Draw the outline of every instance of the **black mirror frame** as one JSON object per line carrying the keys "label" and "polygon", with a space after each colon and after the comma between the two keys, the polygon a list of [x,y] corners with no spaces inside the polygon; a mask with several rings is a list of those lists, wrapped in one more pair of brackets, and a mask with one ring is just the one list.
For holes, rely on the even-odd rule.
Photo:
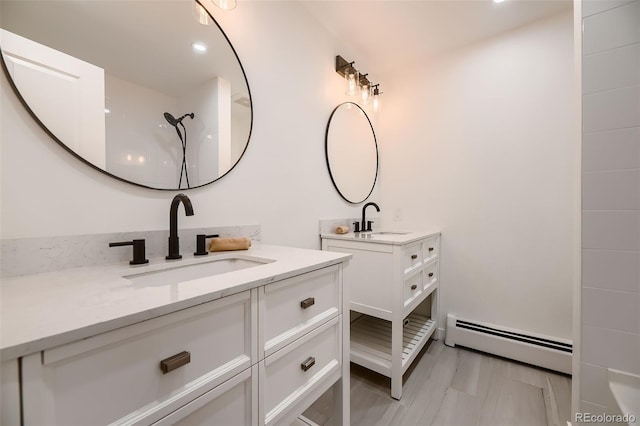
{"label": "black mirror frame", "polygon": [[[379,170],[379,151],[375,131],[369,117],[362,107],[353,102],[343,102],[335,107],[330,116],[326,127],[325,136],[325,157],[328,171],[333,185],[336,190],[344,200],[351,204],[359,204],[367,200],[375,187]],[[354,201],[347,198],[339,188],[331,171],[328,148],[329,140],[329,131],[332,119],[337,110],[342,106],[347,104],[350,104],[360,109],[367,120],[371,129],[373,135],[376,152],[376,161],[375,176],[371,188],[365,197],[359,201]]]}
{"label": "black mirror frame", "polygon": [[0,60],[5,78],[6,78],[15,94],[29,114],[42,129],[48,135],[64,149],[82,162],[94,169],[106,175],[119,181],[143,188],[161,191],[179,191],[195,189],[211,184],[221,179],[232,171],[242,159],[249,145],[252,133],[254,116],[253,99],[245,70],[235,49],[228,37],[217,21],[211,14],[207,8],[203,6],[199,0],[195,0],[207,13],[227,42],[233,53],[243,74],[251,106],[251,120],[246,144],[240,156],[231,168],[222,175],[211,181],[200,185],[187,188],[157,188],[145,185],[128,180],[113,174],[93,164],[85,159],[70,148],[51,132],[37,116],[24,99],[12,78],[10,74],[0,47]]}

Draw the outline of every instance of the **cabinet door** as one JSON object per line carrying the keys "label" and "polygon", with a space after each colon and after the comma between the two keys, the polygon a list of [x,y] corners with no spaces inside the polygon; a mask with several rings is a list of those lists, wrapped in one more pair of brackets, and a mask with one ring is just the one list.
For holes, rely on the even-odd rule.
{"label": "cabinet door", "polygon": [[183,407],[155,423],[154,426],[182,425],[187,426],[210,426],[214,425],[227,426],[256,426],[258,422],[257,395],[258,389],[257,378],[258,366],[254,365],[251,369],[246,370],[224,383],[194,400]]}
{"label": "cabinet door", "polygon": [[[28,356],[23,358],[23,397],[25,425],[50,425],[129,424],[149,424],[150,420],[158,420],[219,385],[252,365],[252,318],[256,318],[256,307],[248,291],[217,300]],[[177,362],[168,358],[184,352],[189,352],[189,363],[185,356]]]}
{"label": "cabinet door", "polygon": [[388,320],[392,319],[394,289],[393,288],[393,245],[325,239],[323,243],[323,249],[336,252],[347,253],[353,256],[349,263],[349,267],[344,270],[343,279],[344,284],[349,287],[349,306],[350,310]]}

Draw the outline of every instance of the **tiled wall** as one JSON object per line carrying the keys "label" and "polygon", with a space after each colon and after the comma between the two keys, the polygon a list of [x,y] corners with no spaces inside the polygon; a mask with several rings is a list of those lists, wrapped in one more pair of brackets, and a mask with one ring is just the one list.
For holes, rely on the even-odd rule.
{"label": "tiled wall", "polygon": [[582,251],[581,332],[580,411],[592,413],[616,413],[615,404],[608,388],[607,367],[640,374],[640,1],[598,0],[585,0],[583,4],[582,89],[583,98],[582,179]]}

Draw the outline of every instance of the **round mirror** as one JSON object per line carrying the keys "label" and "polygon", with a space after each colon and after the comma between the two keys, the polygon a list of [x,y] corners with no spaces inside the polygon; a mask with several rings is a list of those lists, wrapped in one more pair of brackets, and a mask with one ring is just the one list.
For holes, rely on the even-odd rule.
{"label": "round mirror", "polygon": [[354,204],[362,202],[367,199],[373,190],[376,181],[378,169],[378,152],[377,143],[373,127],[365,111],[355,103],[347,102],[337,106],[332,113],[327,126],[325,147],[327,164],[332,181],[339,194],[347,201]]}
{"label": "round mirror", "polygon": [[248,144],[252,126],[252,109],[250,92],[243,68],[229,40],[207,10],[212,0],[169,0],[153,1],[1,0],[0,5],[1,46],[4,70],[17,94],[36,121],[58,142],[79,158],[113,177],[144,187],[169,190],[192,188],[208,184],[228,173],[240,160]]}

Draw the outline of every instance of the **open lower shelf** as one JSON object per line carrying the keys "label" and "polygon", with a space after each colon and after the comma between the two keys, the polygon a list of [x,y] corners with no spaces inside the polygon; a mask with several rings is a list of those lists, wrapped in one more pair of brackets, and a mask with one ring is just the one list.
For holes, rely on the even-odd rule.
{"label": "open lower shelf", "polygon": [[[351,323],[351,361],[355,363],[391,378],[391,338],[392,322],[369,316],[364,315]],[[409,322],[403,328],[402,367],[402,372],[405,372],[424,345],[433,334],[436,327],[435,321],[427,317],[412,312],[406,318]]]}

